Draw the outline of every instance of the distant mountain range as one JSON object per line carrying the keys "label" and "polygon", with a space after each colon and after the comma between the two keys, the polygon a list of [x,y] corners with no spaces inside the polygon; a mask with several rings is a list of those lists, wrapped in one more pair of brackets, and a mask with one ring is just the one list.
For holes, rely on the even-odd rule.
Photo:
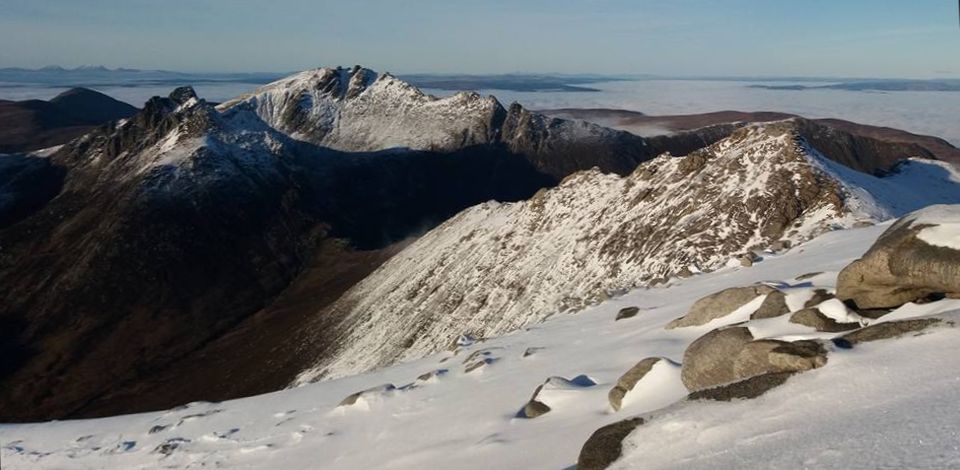
{"label": "distant mountain range", "polygon": [[[460,74],[401,74],[400,78],[418,87],[442,90],[504,90],[522,92],[596,92],[600,90],[589,85],[598,83],[617,81],[666,80],[699,80],[722,81],[766,82],[747,86],[754,88],[781,90],[831,89],[855,91],[960,91],[960,79],[935,79],[929,80],[805,77],[745,77],[680,76],[641,74],[552,74],[548,73]],[[128,68],[113,69],[98,65],[69,68],[54,65],[36,69],[22,68],[0,68],[0,88],[24,86],[94,87],[99,86],[193,85],[207,83],[239,83],[266,84],[290,74],[286,72],[219,73],[182,72],[162,70],[144,70]]]}
{"label": "distant mountain range", "polygon": [[215,82],[266,83],[286,75],[283,73],[190,73],[160,70],[144,70],[125,68],[112,69],[101,66],[85,66],[74,68],[65,68],[58,66],[49,66],[37,69],[17,68],[0,68],[0,82],[5,82],[2,86],[33,85],[84,87],[101,86],[138,86],[156,84],[170,85]]}
{"label": "distant mountain range", "polygon": [[855,91],[947,91],[951,92],[960,91],[960,79],[909,80],[873,80],[853,81],[822,85],[801,85],[797,84],[783,85],[770,85],[760,84],[750,85],[751,88],[759,88],[763,89],[797,91],[821,89]]}
{"label": "distant mountain range", "polygon": [[[66,68],[58,66],[49,66],[37,69],[15,68],[0,68],[1,87],[32,85],[61,86],[138,86],[162,84],[171,86],[200,84],[213,82],[266,84],[289,74],[285,73],[192,73],[161,70],[143,70],[124,68],[111,69],[103,66],[86,66],[74,68]],[[408,74],[401,77],[406,81],[419,87],[446,90],[468,90],[491,89],[518,91],[594,92],[599,90],[585,86],[592,83],[624,80],[629,78],[597,75],[515,74],[448,75],[440,74]]]}

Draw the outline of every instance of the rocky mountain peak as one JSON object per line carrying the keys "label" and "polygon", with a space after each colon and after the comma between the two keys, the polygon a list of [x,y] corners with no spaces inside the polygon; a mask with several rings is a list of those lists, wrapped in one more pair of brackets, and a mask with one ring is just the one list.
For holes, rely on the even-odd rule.
{"label": "rocky mountain peak", "polygon": [[184,86],[174,89],[170,94],[168,98],[178,105],[182,105],[186,104],[190,100],[199,99],[195,91],[192,87],[188,86]]}

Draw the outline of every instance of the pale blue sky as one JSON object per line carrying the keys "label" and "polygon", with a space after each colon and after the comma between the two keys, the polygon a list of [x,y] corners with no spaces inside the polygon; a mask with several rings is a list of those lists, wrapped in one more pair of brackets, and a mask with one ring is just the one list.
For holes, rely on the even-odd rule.
{"label": "pale blue sky", "polygon": [[316,1],[306,0],[0,0],[0,66],[23,66],[103,64],[112,67],[156,68],[189,71],[289,71],[324,65],[359,64],[400,73],[429,72],[495,73],[508,72],[538,72],[628,74],[902,77],[960,77],[960,36],[956,0],[389,0]]}

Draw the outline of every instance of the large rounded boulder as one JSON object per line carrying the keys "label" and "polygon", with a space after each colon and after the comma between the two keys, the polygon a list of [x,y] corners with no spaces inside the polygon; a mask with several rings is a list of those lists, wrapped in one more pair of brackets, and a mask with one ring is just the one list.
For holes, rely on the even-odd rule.
{"label": "large rounded boulder", "polygon": [[761,296],[773,293],[777,290],[764,284],[751,286],[729,288],[697,300],[686,315],[675,320],[668,324],[665,328],[670,329],[703,325],[713,320],[727,315]]}
{"label": "large rounded boulder", "polygon": [[764,339],[755,339],[747,327],[736,326],[714,330],[702,336],[689,345],[685,352],[681,372],[681,378],[685,387],[691,392],[695,392],[726,385],[754,377],[774,373],[797,373],[821,367],[827,363],[827,351],[820,343],[813,341],[797,341],[793,342]]}
{"label": "large rounded boulder", "polygon": [[688,390],[695,391],[735,381],[739,378],[734,372],[734,363],[741,350],[754,339],[749,330],[744,327],[730,327],[712,331],[702,336],[689,345],[684,354],[681,372],[681,379]]}
{"label": "large rounded boulder", "polygon": [[917,211],[902,218],[881,235],[865,255],[842,270],[837,281],[837,298],[854,303],[858,309],[872,309],[895,308],[906,303],[940,295],[960,296],[960,205],[938,205]]}

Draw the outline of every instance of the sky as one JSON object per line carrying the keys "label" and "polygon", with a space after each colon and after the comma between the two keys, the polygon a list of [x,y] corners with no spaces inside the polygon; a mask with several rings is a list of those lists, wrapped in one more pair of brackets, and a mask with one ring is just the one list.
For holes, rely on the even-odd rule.
{"label": "sky", "polygon": [[348,0],[0,0],[0,67],[22,67],[98,65],[197,72],[285,72],[321,66],[358,64],[393,73],[576,73],[711,76],[787,76],[943,78],[960,77],[960,31],[956,0]]}

